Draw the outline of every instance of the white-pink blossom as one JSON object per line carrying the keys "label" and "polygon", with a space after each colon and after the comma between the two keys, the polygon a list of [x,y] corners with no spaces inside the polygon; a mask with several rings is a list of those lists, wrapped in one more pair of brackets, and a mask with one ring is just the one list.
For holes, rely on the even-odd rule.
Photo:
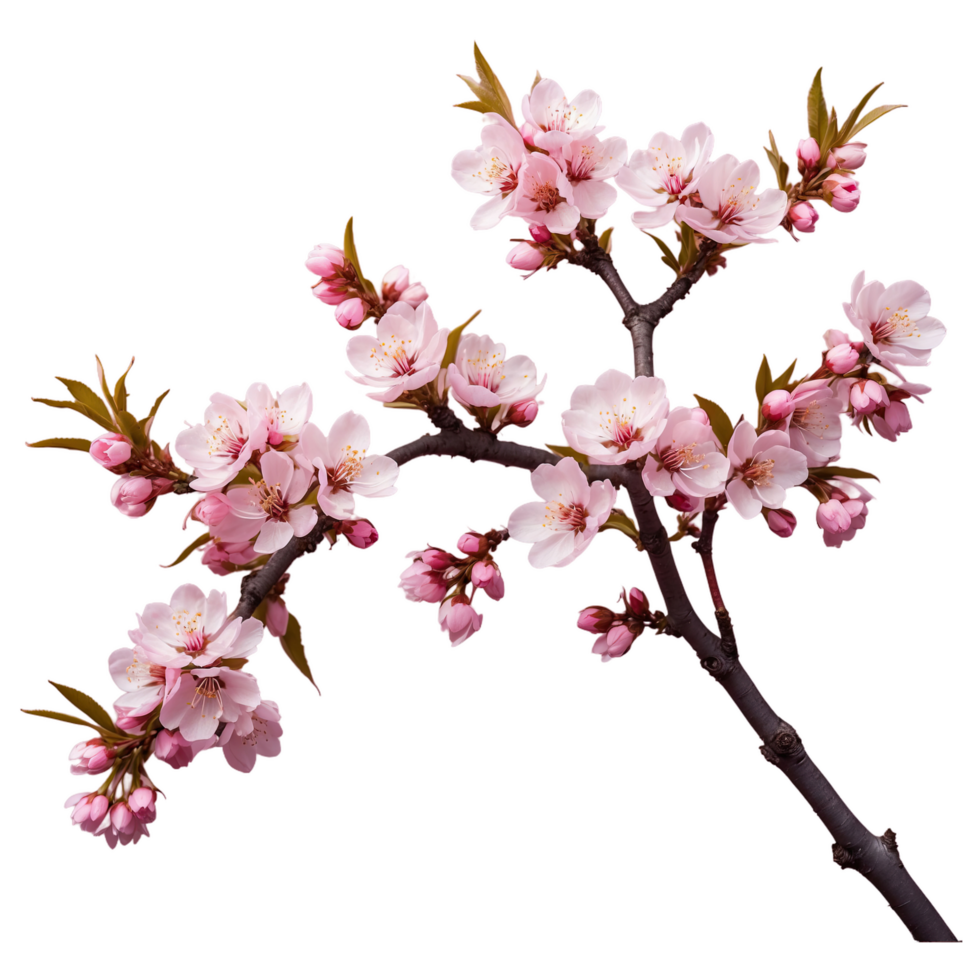
{"label": "white-pink blossom", "polygon": [[702,409],[676,408],[669,413],[664,429],[658,437],[654,450],[647,458],[642,471],[642,479],[648,491],[654,495],[669,496],[679,491],[692,498],[713,496],[723,492],[729,472],[729,461],[720,451],[706,414]]}
{"label": "white-pink blossom", "polygon": [[[145,685],[140,682],[149,675],[152,680],[154,671],[143,669],[153,665],[177,670],[192,663],[199,666],[209,666],[223,659],[249,658],[264,635],[262,625],[256,618],[227,620],[227,597],[213,589],[207,597],[197,586],[186,584],[176,589],[169,603],[156,602],[148,604],[137,618],[138,627],[128,634],[135,645],[131,653],[133,663],[127,672],[129,688],[120,683],[123,689],[138,690]],[[121,651],[117,650],[110,659],[111,669],[118,672],[122,668]]]}
{"label": "white-pink blossom", "polygon": [[312,423],[305,428],[301,438],[300,449],[316,470],[319,481],[317,501],[325,515],[340,519],[354,517],[354,495],[369,497],[389,496],[395,492],[394,484],[398,475],[398,465],[387,456],[367,455],[370,442],[369,426],[364,417],[352,412],[348,412],[338,418],[326,436]]}
{"label": "white-pink blossom", "polygon": [[[175,442],[176,451],[193,467],[196,478],[191,484],[194,489],[204,491],[219,489],[232,480],[248,462],[256,446],[250,438],[250,428],[247,408],[230,396],[216,392],[212,397],[205,415],[205,423],[187,428],[178,433]],[[264,430],[257,441],[264,445],[266,436]]]}
{"label": "white-pink blossom", "polygon": [[591,90],[584,90],[572,99],[566,98],[562,86],[550,79],[542,79],[534,86],[533,91],[522,99],[522,109],[529,135],[535,145],[552,153],[559,151],[575,139],[583,139],[602,130],[598,124],[601,113],[601,101],[597,93]]}
{"label": "white-pink blossom", "polygon": [[391,304],[400,300],[406,302],[414,308],[428,298],[428,293],[420,282],[411,283],[409,271],[406,267],[399,265],[389,270],[382,279],[382,297],[385,302]]}
{"label": "white-pink blossom", "polygon": [[311,531],[317,519],[315,508],[310,504],[300,505],[310,485],[312,473],[296,468],[286,452],[268,451],[259,458],[262,480],[229,488],[226,495],[231,511],[215,528],[217,538],[231,540],[250,540],[258,535],[252,548],[259,554],[271,554],[283,547],[295,536],[302,537]]}
{"label": "white-pink blossom", "polygon": [[627,151],[626,140],[616,137],[601,141],[595,135],[573,140],[562,148],[562,165],[573,191],[575,205],[583,217],[593,219],[603,217],[616,198],[616,188],[605,182],[617,175],[625,162]]}
{"label": "white-pink blossom", "polygon": [[900,369],[909,366],[922,366],[928,363],[932,349],[939,345],[945,337],[946,330],[941,321],[928,315],[931,304],[930,295],[926,289],[912,280],[899,281],[887,287],[879,281],[866,282],[863,270],[852,282],[850,303],[844,303],[844,310],[849,320],[860,332],[870,352],[887,368],[902,377]]}
{"label": "white-pink blossom", "polygon": [[235,721],[227,724],[217,742],[222,748],[227,762],[236,770],[248,773],[254,767],[257,756],[275,757],[281,752],[280,739],[283,733],[279,711],[276,702],[262,700],[251,712],[241,713]]}
{"label": "white-pink blossom", "polygon": [[575,204],[572,185],[556,161],[543,153],[532,153],[519,174],[517,189],[514,193],[513,214],[535,225],[544,225],[551,233],[568,234],[577,227],[581,213]]}
{"label": "white-pink blossom", "polygon": [[424,302],[414,309],[410,304],[399,301],[394,304],[378,323],[376,338],[363,333],[351,338],[346,348],[350,363],[359,374],[346,373],[360,384],[385,390],[369,393],[370,398],[385,402],[397,401],[405,392],[421,388],[435,379],[440,370],[447,343],[448,330],[439,328],[428,304]]}
{"label": "white-pink blossom", "polygon": [[634,151],[627,166],[620,170],[615,182],[637,202],[652,210],[633,212],[632,221],[640,229],[651,229],[663,226],[673,219],[678,203],[696,190],[698,180],[708,165],[714,141],[711,131],[704,123],[687,126],[679,140],[662,132],[654,133],[646,149]]}
{"label": "white-pink blossom", "polygon": [[482,614],[477,614],[473,608],[468,597],[463,594],[458,594],[443,601],[440,606],[438,616],[442,630],[448,632],[453,647],[458,646],[481,628],[483,619]]}
{"label": "white-pink blossom", "polygon": [[[307,423],[312,413],[312,393],[308,384],[293,386],[274,396],[268,386],[262,383],[255,383],[249,387],[246,398],[250,431],[257,433],[265,430],[265,440],[268,446],[288,450],[297,443],[303,428]],[[253,446],[264,452],[265,446],[257,446],[257,440],[253,440]]]}
{"label": "white-pink blossom", "polygon": [[791,448],[789,434],[780,430],[769,430],[759,435],[749,422],[743,421],[736,426],[728,446],[728,457],[732,466],[732,475],[726,489],[728,500],[739,514],[746,519],[754,517],[761,513],[763,507],[777,509],[784,503],[787,488],[803,483],[808,477],[807,461],[803,454]]}
{"label": "white-pink blossom", "polygon": [[562,413],[563,430],[570,446],[589,457],[590,462],[598,464],[617,464],[640,458],[654,449],[657,439],[664,429],[669,408],[664,381],[658,378],[644,377],[632,378],[620,371],[610,370],[599,376],[595,384],[578,386],[572,393],[569,410]]}
{"label": "white-pink blossom", "polygon": [[697,191],[703,207],[694,207],[690,202],[678,205],[674,216],[677,221],[686,223],[695,231],[718,243],[772,242],[776,240],[762,237],[779,226],[787,210],[787,194],[780,190],[768,189],[759,194],[760,173],[758,165],[750,160],[740,163],[733,155],[724,155],[709,165],[698,180]]}
{"label": "white-pink blossom", "polygon": [[191,742],[208,739],[216,733],[219,723],[231,723],[255,709],[261,701],[261,695],[255,677],[250,674],[223,666],[195,667],[186,672],[168,668],[167,689],[160,711],[160,722],[169,730],[179,729],[184,738]]}
{"label": "white-pink blossom", "polygon": [[488,124],[481,133],[482,145],[471,151],[461,151],[452,160],[452,176],[465,189],[491,198],[472,216],[471,224],[474,229],[481,230],[493,227],[507,214],[512,211],[516,202],[515,192],[525,157],[524,142],[519,133],[497,114],[487,114]]}
{"label": "white-pink blossom", "polygon": [[793,412],[781,425],[789,434],[791,447],[805,456],[809,464],[815,466],[825,465],[827,461],[840,454],[842,427],[840,415],[843,409],[838,395],[829,385],[828,379],[819,379],[801,383],[794,388],[791,394]]}
{"label": "white-pink blossom", "polygon": [[566,456],[556,464],[541,464],[531,474],[532,487],[543,500],[525,504],[515,510],[508,521],[509,534],[516,540],[532,544],[528,559],[533,567],[563,566],[569,564],[589,545],[601,526],[608,519],[616,500],[617,490],[609,480],[591,483],[574,459]]}

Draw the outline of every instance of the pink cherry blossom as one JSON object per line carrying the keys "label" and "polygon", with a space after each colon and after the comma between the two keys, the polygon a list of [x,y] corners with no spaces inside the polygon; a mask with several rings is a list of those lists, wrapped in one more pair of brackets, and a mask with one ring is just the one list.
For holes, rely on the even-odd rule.
{"label": "pink cherry blossom", "polygon": [[347,372],[349,377],[361,384],[385,390],[369,394],[372,399],[385,402],[397,401],[405,392],[421,388],[435,379],[440,370],[447,343],[448,330],[439,328],[427,303],[420,304],[417,309],[404,302],[396,302],[378,323],[376,338],[365,334],[352,337],[347,346],[347,356],[358,375]]}
{"label": "pink cherry blossom", "polygon": [[532,224],[546,226],[551,233],[568,234],[576,228],[580,219],[580,211],[575,204],[572,185],[556,161],[544,154],[534,152],[522,168],[514,195],[513,214]]}
{"label": "pink cherry blossom", "polygon": [[491,599],[498,600],[502,599],[504,595],[504,583],[498,566],[492,561],[486,559],[474,564],[470,574],[473,585],[477,588],[482,588]]}
{"label": "pink cherry blossom", "polygon": [[246,400],[250,431],[254,434],[251,440],[252,448],[264,453],[266,445],[284,450],[290,449],[297,444],[300,435],[312,413],[312,393],[308,384],[293,386],[274,396],[268,386],[262,383],[254,383],[247,391]]}
{"label": "pink cherry blossom", "polygon": [[155,809],[142,819],[136,817],[131,810],[127,802],[121,801],[109,809],[108,818],[96,832],[96,836],[102,836],[110,848],[114,849],[118,844],[127,845],[131,843],[136,844],[143,836],[149,836],[147,824],[155,819]]}
{"label": "pink cherry blossom", "polygon": [[727,499],[742,517],[748,519],[759,515],[763,507],[778,508],[783,504],[787,488],[803,483],[808,477],[807,461],[803,454],[790,448],[790,438],[785,431],[769,430],[758,436],[750,422],[742,421],[736,427],[728,446],[728,457],[732,465],[732,476],[726,488]]}
{"label": "pink cherry blossom", "polygon": [[442,602],[439,609],[439,621],[443,631],[448,632],[453,647],[458,646],[481,628],[483,619],[482,614],[477,614],[473,608],[468,597],[462,594],[458,594],[447,599]]}
{"label": "pink cherry blossom", "polygon": [[832,150],[828,156],[827,166],[831,168],[842,168],[848,170],[855,170],[861,167],[866,161],[866,153],[867,143],[849,143]]}
{"label": "pink cherry blossom", "polygon": [[570,446],[589,457],[590,462],[598,464],[617,464],[640,458],[654,450],[658,438],[664,429],[669,408],[664,382],[658,378],[642,377],[632,378],[620,371],[610,370],[601,375],[594,385],[581,385],[573,391],[569,409],[562,413],[563,430]]}
{"label": "pink cherry blossom", "polygon": [[815,231],[815,225],[820,216],[814,207],[808,202],[802,201],[793,205],[789,210],[788,215],[792,223],[795,230],[802,233],[811,233]]}
{"label": "pink cherry blossom", "polygon": [[848,526],[843,530],[836,532],[823,528],[823,539],[826,546],[840,548],[843,542],[852,540],[858,531],[865,526],[868,512],[867,502],[875,498],[859,484],[850,478],[834,477],[830,482],[834,489],[833,494],[835,500],[840,502],[849,520]]}
{"label": "pink cherry blossom", "polygon": [[617,175],[625,162],[627,151],[626,141],[618,137],[600,141],[595,135],[573,140],[562,148],[562,164],[566,175],[573,189],[575,204],[583,217],[594,219],[603,217],[616,198],[615,188],[605,182]]}
{"label": "pink cherry blossom", "polygon": [[[192,663],[199,666],[210,666],[224,659],[250,658],[262,638],[263,626],[258,620],[227,619],[227,597],[213,589],[207,597],[197,586],[186,584],[176,589],[169,603],[149,603],[137,618],[137,629],[129,633],[135,645],[132,654],[135,664],[180,669]],[[145,671],[134,665],[127,673],[134,678],[133,689],[152,684],[153,670]],[[110,661],[115,671],[121,669],[121,651],[115,651]],[[150,679],[143,685],[137,682],[148,675]]]}
{"label": "pink cherry blossom", "polygon": [[889,398],[884,386],[871,379],[855,379],[849,386],[849,401],[856,414],[873,414],[880,409],[886,408],[889,404]]}
{"label": "pink cherry blossom", "polygon": [[441,602],[445,597],[449,588],[449,582],[444,573],[448,567],[455,571],[454,565],[449,564],[443,565],[439,559],[426,557],[433,554],[437,555],[444,554],[431,549],[426,552],[412,552],[407,556],[414,559],[410,567],[401,573],[399,586],[403,589],[408,599],[415,602]]}
{"label": "pink cherry blossom", "polygon": [[94,834],[98,832],[105,819],[109,809],[109,801],[105,795],[94,792],[74,794],[65,802],[65,807],[72,807],[71,819],[73,824],[79,826],[83,831]]}
{"label": "pink cherry blossom", "polygon": [[702,409],[677,408],[669,413],[664,429],[658,437],[654,450],[647,458],[642,471],[642,479],[648,491],[653,495],[670,496],[677,490],[692,498],[712,496],[722,493],[729,473],[729,461],[719,450],[714,435]]}
{"label": "pink cherry blossom", "polygon": [[253,711],[240,714],[236,720],[227,724],[217,742],[222,748],[226,761],[235,769],[242,772],[250,772],[255,764],[257,756],[274,757],[281,752],[280,739],[283,733],[277,703],[270,701],[261,701]]}
{"label": "pink cherry blossom", "polygon": [[156,757],[176,769],[186,767],[199,752],[212,747],[216,741],[216,736],[212,736],[206,739],[194,741],[190,741],[177,731],[172,732],[164,729],[157,734],[154,744],[154,753]]}
{"label": "pink cherry blossom", "polygon": [[608,662],[612,659],[620,657],[627,653],[636,637],[627,625],[619,624],[611,627],[607,632],[597,637],[592,649],[592,653],[601,655],[602,663]]}
{"label": "pink cherry blossom", "polygon": [[642,616],[649,612],[649,602],[645,593],[640,588],[632,587],[626,597],[626,601],[631,611],[637,616]]}
{"label": "pink cherry blossom", "polygon": [[477,555],[486,550],[487,546],[487,538],[483,535],[479,535],[472,532],[466,532],[458,539],[457,546],[459,550],[468,555]]}
{"label": "pink cherry blossom", "polygon": [[834,499],[818,504],[816,512],[816,520],[821,529],[835,534],[847,531],[850,526],[851,518],[841,501]]}
{"label": "pink cherry blossom", "polygon": [[219,723],[235,722],[243,714],[254,710],[262,699],[254,675],[224,666],[196,668],[183,672],[173,669],[168,670],[168,689],[161,706],[160,721],[169,730],[179,729],[184,738],[191,742],[208,739],[216,733]]}
{"label": "pink cherry blossom", "polygon": [[844,310],[850,321],[861,333],[870,353],[886,367],[902,377],[900,368],[908,366],[922,366],[928,363],[931,350],[940,344],[945,337],[946,329],[939,320],[928,315],[931,303],[930,293],[919,284],[910,280],[899,281],[887,287],[879,281],[865,282],[865,274],[861,271],[852,283],[850,303],[844,303]]}
{"label": "pink cherry blossom", "polygon": [[89,452],[92,458],[102,466],[110,469],[126,462],[132,455],[132,445],[126,437],[118,433],[104,433],[91,442]]}
{"label": "pink cherry blossom", "polygon": [[532,139],[535,145],[551,153],[559,151],[576,139],[583,139],[600,131],[598,124],[601,113],[601,101],[597,93],[586,89],[572,99],[567,99],[561,86],[551,79],[542,79],[534,87],[533,91],[522,99],[522,111]]}
{"label": "pink cherry blossom", "polygon": [[766,518],[769,529],[778,536],[784,538],[790,537],[793,533],[797,524],[797,520],[794,514],[790,511],[784,508],[767,510]]}
{"label": "pink cherry blossom", "polygon": [[513,512],[508,523],[510,534],[516,540],[532,544],[528,559],[533,567],[566,566],[582,553],[608,518],[616,499],[617,490],[609,480],[591,483],[573,458],[564,457],[556,464],[541,464],[531,474],[532,486],[545,503],[535,502],[524,504]]}
{"label": "pink cherry blossom", "polygon": [[192,426],[180,432],[175,439],[175,450],[193,467],[196,478],[191,484],[192,488],[202,491],[217,490],[228,484],[249,461],[254,451],[265,446],[266,432],[264,427],[252,436],[248,410],[230,396],[217,393],[211,397],[203,425]]}
{"label": "pink cherry blossom", "polygon": [[903,400],[892,399],[886,406],[873,415],[871,421],[879,435],[893,442],[897,440],[898,435],[910,431],[912,427],[911,417],[907,406]]}
{"label": "pink cherry blossom", "polygon": [[233,486],[225,493],[230,506],[230,512],[215,529],[218,537],[229,540],[249,540],[258,535],[252,548],[259,554],[271,554],[283,547],[294,537],[303,537],[311,531],[317,520],[315,508],[311,505],[299,505],[310,485],[310,474],[295,468],[289,456],[284,452],[270,451],[261,456],[259,462],[262,478],[258,483],[252,481],[250,486]]}
{"label": "pink cherry blossom", "polygon": [[697,190],[703,207],[697,208],[689,203],[681,203],[675,211],[675,220],[686,223],[695,231],[718,243],[772,242],[776,240],[761,237],[777,228],[787,211],[787,196],[782,190],[770,189],[758,194],[760,175],[758,165],[751,160],[740,163],[734,156],[724,155],[709,165],[698,181]]}
{"label": "pink cherry blossom", "polygon": [[148,787],[139,787],[132,792],[127,801],[133,815],[137,819],[145,821],[153,819],[155,812],[156,792]]}
{"label": "pink cherry blossom", "polygon": [[792,392],[793,412],[782,424],[782,428],[789,432],[791,447],[805,456],[809,464],[815,466],[825,465],[827,461],[840,453],[842,428],[840,416],[842,409],[838,394],[830,388],[827,378],[804,382],[796,386]]}
{"label": "pink cherry blossom", "polygon": [[627,166],[620,170],[616,178],[617,184],[636,201],[653,210],[633,212],[632,221],[640,229],[651,229],[663,226],[673,219],[678,203],[696,190],[698,180],[708,165],[714,142],[710,129],[703,122],[687,127],[679,140],[662,132],[655,133],[645,150],[634,151]]}
{"label": "pink cherry blossom", "polygon": [[320,485],[316,500],[325,515],[339,519],[351,519],[354,515],[354,496],[379,497],[393,495],[398,474],[398,465],[390,457],[366,454],[371,440],[367,420],[353,412],[348,412],[338,418],[326,436],[312,423],[306,427],[301,437],[300,450],[316,469]]}
{"label": "pink cherry blossom", "polygon": [[126,715],[128,719],[143,719],[162,701],[165,691],[166,665],[151,662],[145,653],[138,653],[132,648],[121,648],[114,651],[109,658],[110,675],[117,686],[124,692],[114,703],[115,710]]}
{"label": "pink cherry blossom", "polygon": [[487,114],[488,124],[481,133],[482,145],[471,151],[461,151],[452,160],[452,176],[464,189],[490,198],[472,217],[471,226],[479,231],[493,227],[506,215],[513,211],[516,200],[515,193],[525,158],[524,143],[519,133],[497,114]]}
{"label": "pink cherry blossom", "polygon": [[212,539],[211,543],[206,546],[202,555],[202,563],[212,572],[219,575],[225,575],[238,570],[256,559],[259,555],[254,550],[250,541],[220,541]]}
{"label": "pink cherry blossom", "polygon": [[535,243],[523,241],[514,246],[506,256],[506,261],[511,267],[519,270],[532,272],[540,268],[544,260],[544,250]]}

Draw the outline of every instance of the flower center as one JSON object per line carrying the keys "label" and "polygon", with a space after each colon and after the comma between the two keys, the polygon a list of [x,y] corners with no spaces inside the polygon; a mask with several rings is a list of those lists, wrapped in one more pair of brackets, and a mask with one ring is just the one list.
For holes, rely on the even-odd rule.
{"label": "flower center", "polygon": [[502,354],[498,352],[491,355],[489,352],[478,351],[475,357],[466,359],[465,367],[467,380],[470,384],[484,387],[495,393],[504,377],[500,373],[503,363]]}
{"label": "flower center", "polygon": [[327,469],[327,481],[332,493],[348,489],[349,485],[360,476],[366,451],[353,449],[348,445],[345,450],[345,457],[338,466]]}
{"label": "flower center", "polygon": [[574,106],[570,105],[564,96],[554,107],[548,106],[545,112],[545,122],[542,128],[546,131],[571,132],[577,125],[584,115]]}
{"label": "flower center", "polygon": [[915,332],[915,322],[908,316],[908,309],[903,309],[895,312],[885,321],[880,321],[872,326],[872,339],[877,344],[885,344],[892,343],[895,339],[913,336]]}
{"label": "flower center", "polygon": [[804,429],[816,435],[822,436],[822,432],[831,426],[824,411],[825,406],[822,402],[815,400],[796,408],[791,419],[791,424],[799,428]]}
{"label": "flower center", "polygon": [[774,464],[774,459],[755,459],[743,468],[742,481],[750,488],[756,485],[767,487],[772,484]]}
{"label": "flower center", "polygon": [[586,529],[587,512],[582,504],[567,504],[558,500],[553,500],[545,505],[545,519],[542,526],[554,531],[571,531],[576,534]]}
{"label": "flower center", "polygon": [[484,171],[478,171],[475,176],[481,177],[493,186],[495,190],[505,196],[515,190],[518,184],[518,176],[515,170],[507,163],[503,162],[497,157],[491,157]]}
{"label": "flower center", "polygon": [[552,212],[561,204],[565,202],[565,198],[561,196],[555,184],[550,181],[535,181],[528,198],[537,205],[536,210],[548,213]]}
{"label": "flower center", "polygon": [[759,198],[753,196],[754,186],[739,183],[743,178],[738,178],[736,182],[731,184],[728,189],[727,196],[721,200],[718,212],[718,219],[720,223],[733,223],[740,219],[741,213],[747,209],[752,210],[757,206]]}
{"label": "flower center", "polygon": [[165,683],[165,668],[161,665],[139,662],[135,649],[133,661],[126,669],[127,680],[138,690],[148,686],[158,686]]}
{"label": "flower center", "polygon": [[248,438],[237,421],[229,420],[223,416],[219,416],[219,423],[211,428],[207,438],[209,456],[223,458],[230,461],[236,461],[248,442]]}
{"label": "flower center", "polygon": [[672,445],[669,449],[660,454],[660,459],[663,467],[669,471],[674,472],[685,467],[690,468],[704,460],[705,454],[699,454],[694,452],[697,444],[693,442],[687,446],[677,447]]}
{"label": "flower center", "polygon": [[595,153],[595,146],[591,144],[581,145],[574,159],[567,164],[567,175],[572,184],[591,179],[596,166]]}
{"label": "flower center", "polygon": [[271,487],[263,480],[256,484],[253,479],[252,483],[259,496],[259,504],[271,521],[283,521],[288,510],[288,505],[283,499],[280,488],[280,484],[276,483]]}
{"label": "flower center", "polygon": [[634,426],[634,419],[636,406],[632,406],[631,413],[627,416],[614,411],[600,411],[600,426],[608,435],[608,439],[602,443],[606,448],[617,448],[622,451],[641,439],[642,429]]}
{"label": "flower center", "polygon": [[200,683],[195,687],[195,691],[189,707],[196,707],[200,700],[202,706],[210,702],[217,702],[217,707],[219,712],[223,710],[223,705],[221,691],[221,684],[219,678],[212,676],[198,679]]}
{"label": "flower center", "polygon": [[185,609],[173,613],[172,617],[175,627],[175,635],[182,644],[177,650],[184,652],[196,652],[204,648],[207,642],[207,636],[203,630],[201,621],[204,614],[200,611],[193,613]]}
{"label": "flower center", "polygon": [[687,182],[683,176],[684,160],[683,156],[671,157],[664,156],[661,148],[657,147],[654,153],[654,164],[652,168],[657,174],[663,189],[671,196],[680,195],[686,186]]}

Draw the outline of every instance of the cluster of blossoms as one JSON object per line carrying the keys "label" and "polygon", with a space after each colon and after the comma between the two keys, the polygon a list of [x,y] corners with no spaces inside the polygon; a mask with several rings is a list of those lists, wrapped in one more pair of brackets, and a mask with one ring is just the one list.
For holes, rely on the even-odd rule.
{"label": "cluster of blossoms", "polygon": [[[819,71],[809,100],[823,107],[807,138],[800,141],[797,156],[800,182],[790,185],[787,167],[774,143],[766,151],[776,175],[778,187],[760,191],[761,174],[757,163],[727,154],[712,159],[714,136],[704,122],[688,126],[678,138],[661,131],[654,134],[644,149],[634,151],[627,161],[627,144],[619,137],[600,139],[601,99],[589,89],[570,99],[553,79],[537,80],[522,102],[523,124],[516,123],[503,89],[495,90],[493,103],[502,111],[485,112],[481,146],[455,155],[451,174],[464,189],[488,198],[470,222],[475,229],[490,229],[506,216],[518,217],[527,223],[529,238],[520,240],[506,257],[511,266],[529,273],[554,266],[575,254],[574,242],[594,234],[595,220],[604,216],[617,197],[612,180],[645,209],[632,214],[633,223],[647,233],[673,222],[683,231],[684,227],[718,245],[706,270],[711,274],[726,263],[720,252],[736,245],[775,241],[766,236],[781,225],[789,231],[813,232],[819,215],[811,202],[822,200],[841,213],[856,209],[861,194],[852,173],[865,163],[867,144],[851,141],[855,134],[895,106],[875,110],[859,120],[859,113],[875,90],[869,93],[840,128],[833,113],[827,117]],[[659,239],[678,271],[689,265],[695,254],[682,251],[679,265]],[[484,102],[466,106],[488,108]]]}
{"label": "cluster of blossoms", "polygon": [[658,611],[651,613],[648,599],[641,589],[633,587],[628,594],[624,588],[621,596],[624,606],[620,613],[603,606],[588,606],[580,612],[577,624],[579,628],[598,635],[591,652],[601,655],[602,663],[620,657],[628,652],[636,638],[647,628],[652,628],[658,633],[665,632],[668,626],[666,616]]}
{"label": "cluster of blossoms", "polygon": [[498,546],[509,536],[507,531],[490,530],[484,534],[465,532],[456,544],[464,557],[456,556],[444,550],[432,547],[407,555],[413,562],[401,575],[400,586],[411,601],[439,603],[438,617],[442,630],[448,633],[453,646],[457,646],[481,628],[484,617],[475,611],[472,604],[478,589],[483,589],[489,598],[498,601],[504,597],[504,584],[498,564],[491,556]]}
{"label": "cluster of blossoms", "polygon": [[134,843],[149,833],[146,826],[155,819],[157,788],[146,772],[145,764],[152,755],[176,769],[188,765],[200,752],[220,745],[227,762],[238,771],[250,772],[258,756],[278,756],[282,732],[277,704],[262,699],[255,676],[243,670],[262,638],[263,624],[256,618],[228,617],[226,596],[213,590],[208,596],[191,584],[176,589],[169,603],[150,603],[137,618],[137,628],[128,633],[132,646],[117,649],[109,657],[110,676],[124,693],[115,701],[115,723],[104,717],[99,737],[77,744],[70,754],[72,773],[82,775],[108,774],[97,790],[73,795],[65,804],[72,807],[72,821],[84,830],[103,837],[109,845]]}

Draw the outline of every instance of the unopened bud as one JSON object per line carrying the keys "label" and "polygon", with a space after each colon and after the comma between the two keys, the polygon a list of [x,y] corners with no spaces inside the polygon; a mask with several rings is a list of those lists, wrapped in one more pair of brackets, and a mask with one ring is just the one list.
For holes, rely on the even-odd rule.
{"label": "unopened bud", "polygon": [[816,515],[817,524],[824,530],[833,533],[839,533],[847,530],[851,523],[851,517],[840,500],[832,499],[818,505]]}
{"label": "unopened bud", "polygon": [[640,616],[645,615],[649,610],[649,604],[646,596],[643,591],[635,587],[630,590],[627,599],[629,607],[635,615]]}
{"label": "unopened bud", "polygon": [[531,424],[537,416],[539,408],[539,404],[536,399],[530,398],[512,405],[508,411],[505,420],[505,424],[510,424],[520,427],[525,427]]}
{"label": "unopened bud", "polygon": [[605,607],[599,606],[591,606],[582,610],[579,615],[577,624],[578,628],[594,633],[604,633],[609,630],[615,618],[613,611]]}
{"label": "unopened bud", "polygon": [[343,251],[335,246],[327,244],[319,244],[309,252],[305,267],[313,274],[329,278],[345,267],[346,259]]}
{"label": "unopened bud", "polygon": [[766,516],[769,529],[778,536],[784,538],[790,537],[794,532],[797,522],[795,515],[790,511],[781,507],[780,509],[769,510]]}
{"label": "unopened bud", "polygon": [[792,415],[795,409],[795,405],[792,396],[789,391],[778,389],[768,393],[764,398],[762,404],[762,416],[771,421],[780,421]]}
{"label": "unopened bud", "polygon": [[810,233],[814,231],[819,215],[815,208],[809,202],[801,201],[792,206],[789,211],[789,216],[795,230],[802,233]]}
{"label": "unopened bud", "polygon": [[346,329],[357,329],[364,320],[368,307],[364,301],[357,297],[344,300],[338,305],[335,316],[339,324]]}
{"label": "unopened bud", "polygon": [[529,242],[520,242],[508,253],[506,260],[509,265],[517,270],[532,271],[539,269],[543,262],[543,254],[541,249]]}
{"label": "unopened bud", "polygon": [[552,234],[546,225],[530,225],[529,231],[535,242],[542,243],[548,243],[552,241]]}
{"label": "unopened bud", "polygon": [[832,150],[827,159],[827,166],[831,168],[842,168],[848,170],[855,170],[861,167],[866,161],[866,143],[849,143]]}
{"label": "unopened bud", "polygon": [[854,368],[860,359],[860,353],[848,342],[835,345],[827,352],[826,359],[827,367],[836,374],[841,375],[846,374]]}
{"label": "unopened bud", "polygon": [[92,442],[89,450],[91,457],[103,467],[112,468],[126,462],[132,454],[132,446],[126,437],[118,433],[104,433]]}
{"label": "unopened bud", "polygon": [[850,386],[849,397],[850,403],[856,412],[860,414],[872,414],[878,410],[888,406],[889,400],[886,390],[876,381],[869,379],[860,379]]}
{"label": "unopened bud", "polygon": [[349,543],[358,549],[366,549],[376,543],[379,537],[377,530],[370,521],[363,519],[339,522],[335,527],[337,533],[343,534]]}
{"label": "unopened bud", "polygon": [[852,211],[858,206],[860,199],[860,191],[858,181],[847,175],[832,175],[823,182],[822,188],[825,193],[829,192],[832,196],[830,203],[833,208],[843,213],[848,213]]}
{"label": "unopened bud", "polygon": [[475,555],[485,551],[487,547],[487,540],[485,536],[476,534],[472,532],[466,532],[460,538],[457,543],[459,550],[466,554]]}
{"label": "unopened bud", "polygon": [[820,162],[820,147],[818,142],[814,138],[810,137],[800,141],[798,145],[797,155],[798,159],[798,167],[801,173],[807,170],[815,170],[818,166]]}

